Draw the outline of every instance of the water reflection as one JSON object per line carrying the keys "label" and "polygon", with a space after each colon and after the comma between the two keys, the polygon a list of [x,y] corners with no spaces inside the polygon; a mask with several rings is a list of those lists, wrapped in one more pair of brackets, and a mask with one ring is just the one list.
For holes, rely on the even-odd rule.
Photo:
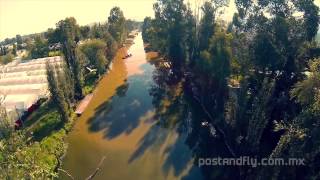
{"label": "water reflection", "polygon": [[152,82],[148,75],[148,68],[143,68],[144,73],[140,75],[134,75],[129,77],[124,84],[117,88],[115,96],[114,96],[108,101],[96,108],[96,112],[88,121],[89,126],[89,130],[95,132],[99,131],[103,131],[106,138],[111,139],[117,137],[123,133],[128,134],[132,132],[140,123],[141,118],[149,111],[152,106],[151,99],[149,98],[145,98],[145,95],[149,93],[147,88]]}
{"label": "water reflection", "polygon": [[[188,93],[185,86],[186,80],[171,73],[170,69],[162,67],[160,62],[156,60],[152,62],[156,68],[153,74],[153,78],[155,83],[150,90],[150,94],[153,98],[152,102],[155,109],[155,116],[158,120],[159,125],[164,128],[174,130],[177,134],[177,141],[165,150],[168,155],[167,161],[163,164],[164,172],[166,173],[168,167],[173,167],[175,175],[179,174],[183,170],[188,169],[188,173],[180,179],[235,179],[239,178],[239,172],[237,167],[209,166],[203,166],[199,169],[197,162],[199,158],[230,157],[230,156],[221,136],[218,134],[213,134],[212,129],[207,126],[203,126],[201,122],[207,122],[209,119],[200,107]],[[187,166],[188,162],[193,162],[193,165]]]}
{"label": "water reflection", "polygon": [[69,136],[69,149],[63,165],[76,179],[83,179],[93,171],[102,156],[106,155],[107,159],[95,179],[137,179],[141,180],[186,179],[203,179],[201,173],[194,160],[194,149],[199,140],[191,140],[190,134],[196,137],[197,132],[190,130],[193,121],[190,116],[191,112],[183,91],[183,80],[172,79],[172,75],[156,63],[152,64],[146,62],[141,36],[139,34],[130,50],[133,56],[125,61],[117,59],[110,73],[102,79],[88,108],[78,121],[73,132]]}
{"label": "water reflection", "polygon": [[[210,157],[210,155],[228,156],[223,143],[219,136],[213,137],[209,129],[201,126],[201,122],[207,121],[207,118],[198,106],[192,100],[184,89],[185,80],[173,75],[168,68],[164,68],[158,60],[151,63],[146,63],[145,55],[140,37],[138,37],[136,44],[132,48],[133,57],[124,62],[121,57],[114,61],[112,71],[102,79],[88,108],[80,118],[69,136],[69,149],[63,164],[64,169],[68,170],[76,179],[82,179],[89,175],[95,168],[101,157],[106,155],[107,159],[95,179],[132,179],[147,180],[152,179],[156,180],[169,179],[214,179],[220,177],[228,178],[224,174],[233,174],[228,172],[234,172],[234,168],[212,167],[208,166],[198,169],[197,162],[198,157]],[[134,66],[134,68],[127,68],[127,66]]]}

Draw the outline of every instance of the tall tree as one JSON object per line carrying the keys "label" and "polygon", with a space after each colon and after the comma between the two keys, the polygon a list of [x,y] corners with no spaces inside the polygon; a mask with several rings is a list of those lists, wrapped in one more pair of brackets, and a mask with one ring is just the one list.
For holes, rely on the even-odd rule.
{"label": "tall tree", "polygon": [[115,7],[110,10],[110,11],[108,19],[108,30],[112,36],[118,43],[122,43],[125,39],[126,35],[125,24],[126,21],[124,16],[123,13],[119,7]]}
{"label": "tall tree", "polygon": [[209,48],[205,50],[200,52],[200,59],[196,61],[195,71],[195,75],[199,80],[197,84],[199,88],[202,102],[215,116],[221,120],[223,120],[224,109],[226,101],[228,94],[228,84],[227,80],[230,75],[230,64],[232,56],[231,45],[232,35],[226,33],[225,30],[218,26],[215,33],[210,39]]}
{"label": "tall tree", "polygon": [[103,39],[105,42],[107,47],[106,50],[106,56],[108,61],[111,62],[111,61],[114,57],[115,56],[118,49],[118,44],[115,40],[111,35],[109,32],[105,32],[104,36],[103,34]]}
{"label": "tall tree", "polygon": [[196,23],[197,23],[192,11],[191,8],[190,4],[187,4],[187,10],[185,18],[186,20],[186,37],[187,35],[186,42],[187,56],[186,58],[187,64],[191,64],[191,63],[194,58],[196,51],[197,46],[196,43],[197,38],[196,37]]}
{"label": "tall tree", "polygon": [[12,53],[15,57],[17,54],[17,45],[15,43],[13,46]]}
{"label": "tall tree", "polygon": [[56,106],[60,114],[63,121],[67,122],[69,118],[69,113],[68,104],[63,91],[64,89],[63,87],[62,89],[57,78],[61,77],[63,75],[57,75],[60,73],[59,69],[56,68],[58,67],[55,67],[48,62],[47,62],[46,66],[47,74],[48,88],[51,94],[51,97],[52,101]]}
{"label": "tall tree", "polygon": [[[238,53],[236,55],[247,54],[249,63],[253,65],[249,70],[254,72],[250,74],[251,80],[250,84],[254,90],[252,94],[253,98],[263,88],[261,84],[266,76],[275,79],[275,89],[272,95],[267,117],[269,118],[268,122],[270,123],[274,120],[288,119],[291,120],[297,115],[297,105],[289,97],[289,93],[292,86],[302,77],[302,73],[305,67],[304,63],[308,60],[299,58],[301,51],[300,51],[304,44],[313,39],[315,35],[314,31],[317,31],[319,19],[317,15],[318,9],[313,1],[306,0],[298,1],[293,0],[287,1],[281,1],[265,0],[252,3],[248,0],[237,0],[236,3],[239,14],[234,17],[234,24],[237,30],[238,35],[241,34],[246,37],[248,46],[247,50],[244,48],[245,53]],[[304,14],[302,19],[295,15],[300,13]],[[244,57],[236,57],[240,59]]]}
{"label": "tall tree", "polygon": [[19,35],[16,35],[16,40],[18,45],[21,45],[23,42],[21,35],[17,34]]}
{"label": "tall tree", "polygon": [[186,59],[187,48],[186,43],[187,35],[187,31],[186,31],[188,27],[186,27],[187,22],[185,18],[187,15],[188,11],[187,7],[182,0],[175,0],[169,1],[163,0],[159,0],[154,4],[155,18],[155,23],[157,24],[156,28],[159,28],[160,33],[165,36],[160,36],[160,37],[164,43],[161,45],[160,49],[163,50],[163,54],[171,61],[174,71],[178,70],[178,73],[182,67],[185,63]]}
{"label": "tall tree", "polygon": [[63,45],[63,52],[64,56],[67,66],[71,73],[72,77],[74,80],[74,91],[75,97],[76,99],[80,99],[83,97],[82,86],[83,81],[82,76],[82,70],[80,66],[82,59],[80,55],[76,53],[76,48],[77,44],[80,39],[80,32],[79,27],[76,22],[75,18],[71,17],[72,18],[67,18],[64,20],[62,20],[57,23],[57,29],[60,43]]}
{"label": "tall tree", "polygon": [[213,35],[214,31],[214,26],[215,20],[214,13],[215,13],[211,3],[207,1],[204,4],[201,8],[203,15],[203,16],[200,22],[199,39],[198,44],[199,42],[199,51],[201,51],[207,49],[208,47],[210,37]]}

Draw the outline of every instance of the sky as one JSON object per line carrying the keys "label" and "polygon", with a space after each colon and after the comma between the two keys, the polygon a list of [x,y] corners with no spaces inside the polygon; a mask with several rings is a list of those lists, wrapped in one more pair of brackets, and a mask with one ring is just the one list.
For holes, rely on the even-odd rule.
{"label": "sky", "polygon": [[60,20],[72,16],[76,18],[77,22],[81,25],[90,24],[96,22],[106,22],[110,9],[115,6],[119,6],[123,11],[126,18],[138,20],[143,20],[145,16],[153,16],[153,11],[152,6],[154,2],[153,0],[139,0],[135,1],[131,0],[0,0],[0,41],[8,37],[13,37],[17,34],[25,35],[26,34],[44,31],[51,27],[55,27],[55,24]]}
{"label": "sky", "polygon": [[[26,35],[27,34],[36,33],[45,31],[49,28],[53,28],[58,21],[71,16],[75,17],[79,25],[85,25],[97,22],[106,22],[110,9],[115,6],[119,6],[123,11],[126,18],[142,21],[147,16],[153,17],[154,13],[152,7],[155,0],[0,0],[0,41],[8,38],[15,37],[16,34]],[[230,20],[235,10],[234,0],[230,0],[230,4],[228,8],[226,8],[225,13],[222,18]],[[185,2],[189,2],[193,8],[195,1],[205,1],[203,0],[185,0]],[[320,0],[315,0],[315,1],[320,7]]]}

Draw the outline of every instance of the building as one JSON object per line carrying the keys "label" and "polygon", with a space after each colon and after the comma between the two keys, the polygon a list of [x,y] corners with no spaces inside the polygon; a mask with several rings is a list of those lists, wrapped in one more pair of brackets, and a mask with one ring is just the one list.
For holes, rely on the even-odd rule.
{"label": "building", "polygon": [[10,113],[12,111],[17,111],[21,115],[26,112],[33,110],[34,105],[38,102],[39,99],[48,97],[49,95],[47,79],[46,72],[46,62],[48,61],[52,64],[58,65],[58,66],[62,64],[62,59],[59,55],[54,57],[49,57],[29,60],[27,61],[16,60],[6,65],[0,66],[0,102],[3,107]]}

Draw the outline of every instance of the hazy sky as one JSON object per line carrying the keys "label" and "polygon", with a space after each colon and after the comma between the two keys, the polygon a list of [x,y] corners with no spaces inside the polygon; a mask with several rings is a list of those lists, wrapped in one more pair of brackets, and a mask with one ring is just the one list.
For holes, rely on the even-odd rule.
{"label": "hazy sky", "polygon": [[[105,22],[108,16],[110,9],[114,6],[119,6],[123,11],[126,18],[128,18],[142,21],[145,16],[153,16],[153,11],[152,6],[155,0],[0,0],[0,41],[8,37],[14,37],[17,33],[22,35],[44,31],[51,27],[55,27],[55,23],[64,18],[72,16],[76,18],[77,22],[81,25],[84,25],[95,22]],[[230,6],[226,11],[225,18],[229,19],[231,18],[235,8],[233,0],[230,1]],[[184,0],[188,1],[193,5],[195,1],[204,1],[202,0]],[[320,5],[320,0],[315,0],[318,5]]]}
{"label": "hazy sky", "polygon": [[0,0],[0,41],[7,37],[12,37],[18,34],[26,34],[45,31],[48,27],[55,27],[55,24],[60,20],[71,16],[75,17],[77,21],[80,25],[84,25],[95,22],[102,22],[106,21],[110,10],[113,6],[119,6],[124,12],[125,17],[138,20],[143,20],[145,16],[149,16],[153,15],[152,5],[155,1],[151,0],[140,0],[136,1],[130,0]]}

